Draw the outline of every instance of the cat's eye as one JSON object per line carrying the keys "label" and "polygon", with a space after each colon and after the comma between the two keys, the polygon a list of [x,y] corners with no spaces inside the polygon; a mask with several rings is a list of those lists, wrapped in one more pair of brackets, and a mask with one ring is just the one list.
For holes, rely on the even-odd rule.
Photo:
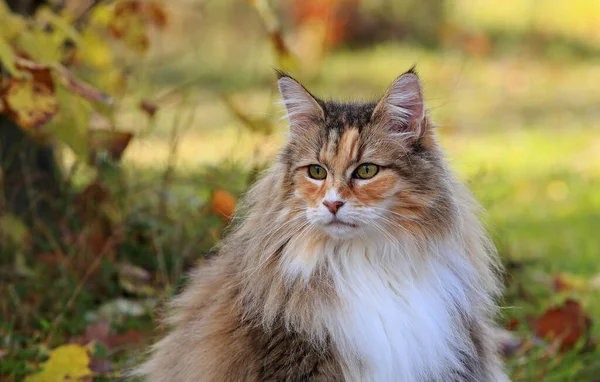
{"label": "cat's eye", "polygon": [[308,173],[311,178],[319,180],[322,180],[326,178],[327,174],[326,170],[322,167],[318,165],[310,165],[308,168]]}
{"label": "cat's eye", "polygon": [[373,177],[377,174],[379,170],[379,166],[375,165],[376,164],[364,163],[366,164],[362,164],[357,168],[353,174],[353,177],[361,179],[369,179]]}

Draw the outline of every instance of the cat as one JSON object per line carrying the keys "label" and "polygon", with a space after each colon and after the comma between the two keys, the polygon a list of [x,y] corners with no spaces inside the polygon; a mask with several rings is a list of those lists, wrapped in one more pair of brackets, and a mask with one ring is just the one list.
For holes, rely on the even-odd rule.
{"label": "cat", "polygon": [[174,302],[167,321],[174,329],[153,347],[151,358],[136,372],[152,382],[233,381],[508,381],[492,338],[501,270],[492,245],[478,219],[478,207],[467,188],[454,178],[436,141],[434,125],[425,107],[419,78],[414,67],[396,79],[377,103],[342,103],[320,100],[289,75],[278,71],[278,85],[287,113],[291,135],[274,164],[248,193],[239,212],[244,218],[223,241],[218,253],[192,274],[190,284]]}

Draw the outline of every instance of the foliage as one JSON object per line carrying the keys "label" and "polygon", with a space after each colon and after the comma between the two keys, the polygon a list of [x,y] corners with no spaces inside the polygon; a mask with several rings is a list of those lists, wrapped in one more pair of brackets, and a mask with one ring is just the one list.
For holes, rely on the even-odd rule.
{"label": "foliage", "polygon": [[[123,152],[126,145],[114,144],[111,139],[90,139],[90,118],[95,116],[111,122],[114,114],[114,98],[122,95],[125,89],[127,67],[119,62],[122,55],[118,50],[121,44],[137,54],[144,54],[149,47],[148,27],[165,28],[167,21],[166,13],[159,3],[133,0],[101,2],[76,13],[77,8],[67,7],[54,11],[47,7],[41,8],[31,20],[12,13],[4,3],[0,3],[0,22],[4,26],[0,32],[0,62],[5,70],[0,76],[0,111],[37,139],[44,141],[55,138],[65,143],[81,158],[87,158],[90,153],[100,149]],[[120,143],[122,133],[115,130],[114,123],[109,122],[108,131],[103,132],[104,137],[115,135],[114,139]],[[100,91],[75,77],[72,72],[77,72],[105,91]]]}

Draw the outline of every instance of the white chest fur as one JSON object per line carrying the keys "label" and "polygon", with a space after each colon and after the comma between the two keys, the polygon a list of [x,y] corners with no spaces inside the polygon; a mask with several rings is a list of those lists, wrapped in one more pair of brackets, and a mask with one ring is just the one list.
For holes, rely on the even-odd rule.
{"label": "white chest fur", "polygon": [[[463,367],[458,357],[458,350],[469,352],[469,342],[465,335],[455,329],[459,311],[469,311],[469,298],[462,272],[469,271],[465,265],[446,265],[448,255],[460,260],[460,256],[450,248],[442,248],[444,258],[429,255],[430,261],[420,261],[418,265],[402,251],[390,244],[339,242],[326,244],[320,248],[320,261],[327,261],[341,304],[333,308],[322,317],[325,326],[346,364],[346,376],[348,380],[365,381],[406,381],[441,380],[451,370],[459,370]],[[296,272],[301,269],[306,277],[307,267],[316,266],[313,260],[309,264],[286,264]],[[299,256],[297,262],[314,256]]]}

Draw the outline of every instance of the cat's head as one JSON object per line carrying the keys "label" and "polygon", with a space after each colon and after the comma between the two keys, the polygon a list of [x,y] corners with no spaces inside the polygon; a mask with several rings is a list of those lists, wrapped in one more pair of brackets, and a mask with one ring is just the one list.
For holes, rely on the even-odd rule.
{"label": "cat's head", "polygon": [[404,231],[412,234],[429,229],[433,218],[437,220],[434,226],[447,224],[444,209],[447,209],[445,180],[446,172],[442,156],[435,141],[425,108],[420,80],[412,69],[396,79],[377,103],[341,103],[320,100],[287,74],[279,73],[278,85],[285,105],[290,126],[290,140],[279,159],[286,169],[284,185],[294,207],[306,216],[307,224],[332,237],[343,238],[371,232],[395,235],[395,231]]}

